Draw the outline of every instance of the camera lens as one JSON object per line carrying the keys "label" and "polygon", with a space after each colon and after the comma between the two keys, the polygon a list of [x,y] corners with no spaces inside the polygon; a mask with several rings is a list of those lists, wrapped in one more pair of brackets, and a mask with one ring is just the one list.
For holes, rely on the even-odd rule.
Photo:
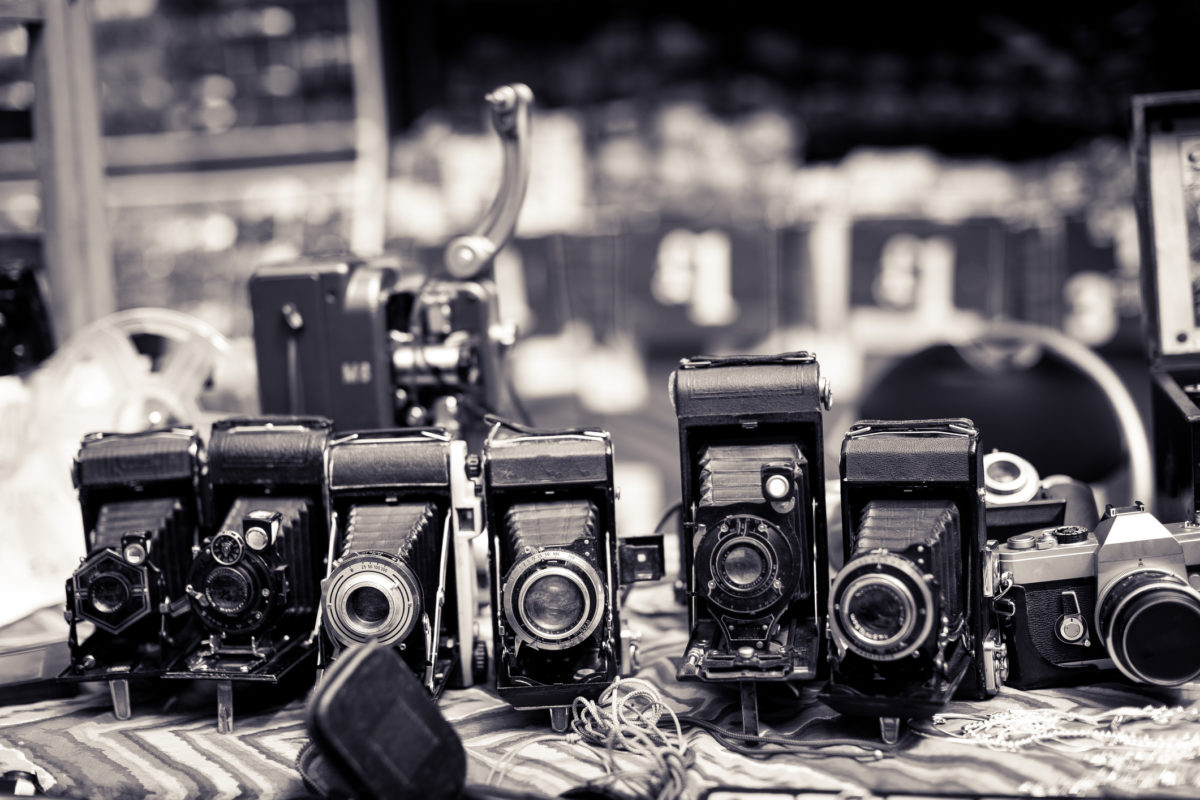
{"label": "camera lens", "polygon": [[359,623],[366,625],[376,625],[387,618],[390,605],[385,594],[373,586],[360,586],[349,595],[348,608],[350,612]]}
{"label": "camera lens", "polygon": [[722,574],[731,583],[738,587],[745,587],[753,584],[761,578],[764,571],[765,561],[759,549],[743,544],[730,547],[725,551],[722,562]]}
{"label": "camera lens", "polygon": [[576,577],[558,573],[533,578],[528,585],[522,603],[522,612],[531,625],[543,632],[550,634],[559,634],[580,624],[586,611],[587,599],[581,582]]}
{"label": "camera lens", "polygon": [[1200,652],[1194,645],[1200,638],[1200,596],[1183,581],[1174,575],[1152,570],[1141,570],[1119,579],[1102,599],[1098,614],[1100,632],[1112,658],[1121,671],[1134,680],[1157,685],[1174,686],[1196,679],[1200,674]]}
{"label": "camera lens", "polygon": [[212,570],[206,582],[205,594],[214,608],[227,615],[233,615],[242,612],[249,606],[253,592],[253,586],[248,576],[235,569],[224,567]]}
{"label": "camera lens", "polygon": [[880,647],[890,645],[900,641],[910,634],[915,625],[916,605],[912,594],[902,581],[890,575],[880,574],[870,574],[859,578],[851,582],[844,592],[841,610],[844,626],[863,645],[869,647]]}
{"label": "camera lens", "polygon": [[346,646],[373,638],[385,645],[394,645],[407,638],[412,633],[423,612],[421,584],[408,565],[395,555],[377,551],[354,553],[335,564],[322,593],[323,615],[325,628],[335,640]]}
{"label": "camera lens", "polygon": [[903,556],[876,550],[854,558],[836,575],[830,594],[830,625],[846,646],[862,657],[875,661],[897,661],[910,655],[928,641],[933,632],[933,624],[939,613],[926,577],[917,566]]}
{"label": "camera lens", "polygon": [[117,612],[126,604],[130,596],[130,588],[126,581],[117,575],[107,574],[96,577],[90,584],[89,595],[93,606],[101,613],[110,614]]}

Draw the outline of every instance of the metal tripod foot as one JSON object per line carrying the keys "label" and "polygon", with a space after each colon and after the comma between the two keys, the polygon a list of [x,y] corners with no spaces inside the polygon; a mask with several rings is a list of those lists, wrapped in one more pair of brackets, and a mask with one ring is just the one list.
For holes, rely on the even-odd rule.
{"label": "metal tripod foot", "polygon": [[112,700],[114,715],[118,720],[129,720],[132,715],[129,682],[125,679],[116,679],[109,682],[110,695]]}
{"label": "metal tripod foot", "polygon": [[880,723],[880,733],[882,741],[887,744],[894,744],[899,740],[902,726],[902,720],[897,717],[881,717],[879,721]]}

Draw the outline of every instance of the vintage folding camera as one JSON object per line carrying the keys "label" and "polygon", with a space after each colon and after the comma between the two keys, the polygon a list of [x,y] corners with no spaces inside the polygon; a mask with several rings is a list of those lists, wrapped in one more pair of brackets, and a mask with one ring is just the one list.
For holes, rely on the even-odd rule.
{"label": "vintage folding camera", "polygon": [[320,643],[322,669],[329,665],[346,647],[373,639],[396,649],[432,695],[438,696],[447,685],[459,687],[486,679],[487,651],[484,641],[472,648],[475,601],[475,570],[469,542],[479,531],[478,498],[467,474],[466,444],[440,429],[404,429],[353,433],[333,439],[329,449],[329,487],[338,551],[322,584]]}
{"label": "vintage folding camera", "polygon": [[332,419],[339,431],[434,425],[466,438],[476,452],[487,429],[482,416],[497,409],[503,386],[502,361],[515,338],[515,329],[500,322],[495,285],[490,277],[493,257],[511,238],[524,197],[529,167],[529,118],[532,95],[526,86],[502,86],[488,96],[493,126],[502,140],[504,158],[501,187],[495,201],[473,233],[455,238],[447,247],[442,270],[393,258],[372,259],[338,258],[263,269],[250,278],[249,291],[253,314],[261,409],[266,413],[320,414]]}
{"label": "vintage folding camera", "polygon": [[[116,717],[127,720],[131,713],[128,680],[160,677],[172,661],[198,640],[198,630],[192,622],[183,586],[200,522],[199,484],[201,443],[194,429],[174,428],[127,434],[93,433],[84,438],[72,469],[83,518],[87,554],[66,584],[66,615],[69,625],[70,668],[61,676],[66,680],[109,681]],[[83,641],[78,640],[80,624],[94,625],[94,632]]]}
{"label": "vintage folding camera", "polygon": [[830,406],[830,394],[813,354],[798,352],[775,356],[684,359],[671,379],[671,391],[679,428],[682,481],[683,549],[691,635],[677,677],[681,680],[742,682],[743,723],[749,733],[757,733],[756,681],[809,681],[824,672],[822,621],[827,580],[822,414]]}
{"label": "vintage folding camera", "polygon": [[1097,524],[1099,517],[1094,494],[1086,483],[1065,475],[1051,475],[1043,480],[1034,465],[1016,454],[1002,451],[992,451],[983,457],[984,485],[988,539],[1004,542],[1013,535],[1047,527],[1076,526],[1091,528]]}
{"label": "vintage folding camera", "polygon": [[558,432],[520,432],[510,435],[498,428],[488,439],[484,450],[482,483],[490,551],[490,574],[494,643],[495,685],[500,696],[517,708],[549,708],[554,730],[566,730],[569,707],[577,697],[596,699],[620,673],[622,636],[617,594],[620,584],[662,577],[661,537],[640,537],[621,550],[615,534],[612,446],[608,432],[592,429]]}
{"label": "vintage folding camera", "polygon": [[936,714],[954,696],[981,700],[998,692],[1006,674],[1006,657],[991,607],[999,578],[995,548],[986,539],[978,432],[969,419],[941,419],[912,421],[862,421],[852,426],[844,439],[841,464],[844,562],[833,581],[829,596],[830,680],[820,699],[843,714],[880,717],[883,740],[897,741],[902,719]]}
{"label": "vintage folding camera", "polygon": [[184,586],[194,615],[206,633],[205,638],[172,668],[167,677],[218,680],[219,723],[226,732],[232,723],[232,680],[275,683],[314,654],[313,633],[330,543],[325,477],[326,447],[331,425],[325,418],[262,417],[225,419],[214,423],[208,447],[208,469],[205,499],[208,519],[215,522],[194,553]]}
{"label": "vintage folding camera", "polygon": [[1132,145],[1135,163],[1135,202],[1139,228],[1143,303],[1151,365],[1151,406],[1156,467],[1156,496],[1153,510],[1162,523],[1195,520],[1200,509],[1200,375],[1200,153],[1200,91],[1134,96]]}
{"label": "vintage folding camera", "polygon": [[1011,537],[999,552],[1001,571],[1012,584],[1001,600],[1011,667],[1009,683],[1019,688],[1036,688],[1093,682],[1122,675],[1137,683],[1174,686],[1200,678],[1200,554],[1200,528],[1192,523],[1161,523],[1139,503],[1127,508],[1108,507],[1094,532],[1076,525],[1051,528]]}

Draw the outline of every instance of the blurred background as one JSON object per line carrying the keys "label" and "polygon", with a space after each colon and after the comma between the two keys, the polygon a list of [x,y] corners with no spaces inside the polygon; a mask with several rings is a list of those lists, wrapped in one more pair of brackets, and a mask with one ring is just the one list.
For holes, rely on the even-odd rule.
{"label": "blurred background", "polygon": [[[935,416],[945,386],[996,400],[993,446],[1025,451],[1042,470],[1100,481],[1121,464],[1120,438],[1094,386],[1057,378],[1069,368],[1043,363],[1050,379],[979,379],[986,370],[942,343],[1002,318],[1047,325],[1103,355],[1144,408],[1147,388],[1128,136],[1132,94],[1195,87],[1191,61],[1200,5],[1136,2],[1091,4],[1085,18],[1068,19],[1037,2],[864,8],[856,4],[625,2],[562,3],[549,0],[92,0],[91,11],[115,309],[164,306],[196,316],[232,341],[234,367],[221,388],[220,410],[255,410],[247,279],[257,268],[310,254],[386,249],[435,266],[448,239],[469,229],[496,190],[501,158],[481,106],[484,93],[503,82],[525,81],[536,94],[531,184],[515,240],[496,263],[503,313],[521,333],[511,361],[516,387],[540,425],[593,423],[613,430],[625,534],[649,529],[678,494],[678,455],[666,376],[683,355],[814,350],[833,386],[835,409],[826,419],[828,475],[835,476],[841,436],[860,414]],[[0,24],[0,247],[6,258],[37,259],[42,220],[30,135],[35,94],[25,25]],[[1073,420],[1072,439],[1045,441],[1059,418]]]}

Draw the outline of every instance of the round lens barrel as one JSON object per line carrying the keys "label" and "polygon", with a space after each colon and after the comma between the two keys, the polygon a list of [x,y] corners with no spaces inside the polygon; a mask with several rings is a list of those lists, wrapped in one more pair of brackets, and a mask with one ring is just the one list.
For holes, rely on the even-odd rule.
{"label": "round lens barrel", "polygon": [[729,548],[723,555],[721,564],[722,568],[722,576],[731,584],[736,587],[743,587],[752,585],[762,578],[766,563],[760,550],[752,546],[741,544]]}
{"label": "round lens barrel", "polygon": [[580,585],[562,574],[554,573],[539,577],[534,577],[524,594],[522,605],[522,613],[534,627],[546,633],[557,634],[577,626],[581,623],[587,604],[586,598]]}
{"label": "round lens barrel", "polygon": [[120,610],[128,601],[130,597],[130,588],[126,581],[116,575],[110,574],[105,574],[97,577],[90,584],[90,599],[96,610],[102,613],[111,614]]}
{"label": "round lens barrel", "polygon": [[1178,577],[1157,571],[1140,571],[1120,579],[1104,598],[1098,615],[1102,633],[1115,663],[1129,676],[1146,683],[1171,686],[1189,682],[1200,676],[1200,648],[1195,647],[1200,638],[1200,596]]}
{"label": "round lens barrel", "polygon": [[390,604],[386,595],[376,587],[368,585],[363,585],[352,591],[347,603],[347,609],[356,622],[364,626],[373,626],[377,625],[388,617],[390,610]]}
{"label": "round lens barrel", "polygon": [[913,602],[911,595],[902,587],[888,582],[877,581],[862,584],[844,601],[846,618],[857,635],[867,641],[885,641],[894,640],[903,634],[911,625]]}
{"label": "round lens barrel", "polygon": [[253,593],[252,580],[240,570],[229,568],[218,568],[211,572],[205,585],[205,594],[212,606],[223,614],[232,615],[242,612],[249,606]]}

